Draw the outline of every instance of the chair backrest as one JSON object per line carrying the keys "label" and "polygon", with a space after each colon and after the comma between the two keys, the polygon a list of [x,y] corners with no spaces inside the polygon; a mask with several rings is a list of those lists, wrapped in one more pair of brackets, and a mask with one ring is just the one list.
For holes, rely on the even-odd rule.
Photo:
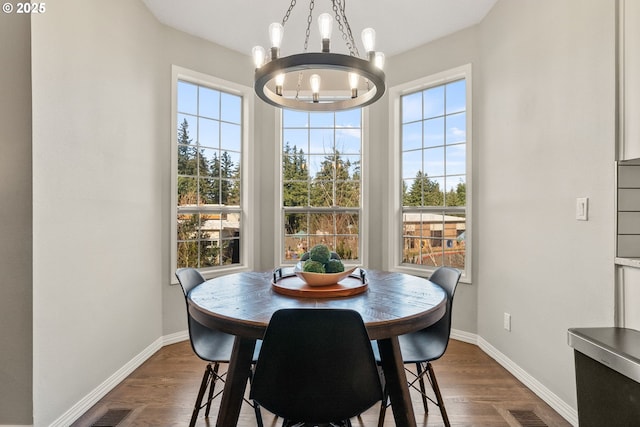
{"label": "chair backrest", "polygon": [[252,383],[250,397],[268,410],[287,420],[320,424],[348,419],[361,413],[382,399],[382,388],[371,345],[362,319],[358,313],[352,310],[332,309],[281,309],[273,314],[265,334]]}
{"label": "chair backrest", "polygon": [[195,287],[205,281],[205,279],[196,269],[192,268],[181,268],[176,270],[175,274],[182,288],[185,297],[187,297],[187,294]]}
{"label": "chair backrest", "polygon": [[228,337],[220,331],[210,329],[193,319],[189,312],[189,307],[187,299],[189,292],[194,288],[206,280],[195,268],[179,268],[175,273],[183,291],[187,313],[190,342],[193,350],[198,356],[204,360],[220,359],[221,362],[224,358],[223,356],[230,352],[230,347],[233,343],[232,337]]}
{"label": "chair backrest", "polygon": [[454,295],[461,276],[461,272],[455,268],[443,266],[436,269],[432,274],[429,280],[443,288],[447,295],[447,307],[445,315],[437,322],[431,326],[427,328],[432,334],[436,334],[442,338],[444,347],[442,353],[446,350],[446,346],[450,335],[451,326],[452,310]]}

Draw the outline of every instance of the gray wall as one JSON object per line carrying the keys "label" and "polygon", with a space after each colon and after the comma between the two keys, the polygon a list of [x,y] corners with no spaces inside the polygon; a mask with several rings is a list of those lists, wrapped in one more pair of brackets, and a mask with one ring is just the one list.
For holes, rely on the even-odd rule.
{"label": "gray wall", "polygon": [[32,21],[33,87],[33,118],[34,280],[34,422],[37,427],[49,425],[162,335],[162,276],[163,220],[162,203],[166,170],[163,166],[169,129],[169,115],[165,106],[169,80],[162,75],[171,71],[159,59],[162,43],[158,24],[141,2],[126,1],[94,2],[60,0],[43,15]]}
{"label": "gray wall", "polygon": [[32,274],[32,241],[31,158],[31,87],[30,16],[0,13],[0,57],[2,61],[0,68],[0,127],[2,134],[0,145],[0,269],[2,277],[0,304],[0,425],[26,425],[32,423]]}
{"label": "gray wall", "polygon": [[[478,334],[565,402],[576,407],[573,359],[566,337],[568,327],[587,326],[612,326],[614,321],[614,217],[615,57],[614,2],[573,0],[553,1],[510,1],[499,1],[480,26],[481,92],[475,107],[479,114],[477,171],[478,287]],[[589,222],[575,221],[576,197],[589,197]],[[502,329],[503,312],[512,315],[512,333]]]}

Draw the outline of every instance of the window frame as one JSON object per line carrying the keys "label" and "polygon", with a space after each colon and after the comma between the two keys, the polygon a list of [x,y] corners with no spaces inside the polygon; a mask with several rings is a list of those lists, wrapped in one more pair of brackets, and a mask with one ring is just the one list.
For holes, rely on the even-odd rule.
{"label": "window frame", "polygon": [[[389,117],[389,156],[391,160],[390,171],[391,182],[390,199],[388,214],[388,236],[387,269],[422,276],[428,276],[438,267],[402,264],[403,238],[402,228],[403,220],[402,133],[402,113],[401,108],[402,96],[445,84],[462,79],[466,80],[466,163],[465,178],[466,182],[465,229],[465,267],[462,271],[461,282],[472,283],[472,277],[473,252],[472,245],[473,229],[473,200],[472,187],[473,153],[472,70],[471,63],[460,66],[395,86],[389,89],[390,112]],[[443,213],[452,208],[442,207]]]}
{"label": "window frame", "polygon": [[[360,224],[359,241],[359,257],[357,261],[353,260],[345,261],[345,265],[367,265],[368,261],[368,245],[369,217],[363,204],[367,202],[369,195],[369,182],[368,175],[369,151],[365,148],[369,146],[368,132],[369,116],[368,108],[360,108],[361,116],[360,128],[361,132],[361,145],[360,154],[361,158],[360,171],[361,180],[360,187],[360,202],[358,207]],[[285,208],[283,202],[283,173],[282,169],[283,149],[283,110],[279,108],[275,118],[275,138],[277,148],[275,152],[276,175],[275,180],[277,186],[275,195],[277,202],[275,206],[276,211],[274,216],[276,221],[274,229],[276,232],[274,236],[274,266],[290,266],[295,265],[284,258],[285,229],[284,231]],[[313,212],[314,208],[309,209],[304,211]],[[340,212],[338,209],[332,212]]]}
{"label": "window frame", "polygon": [[249,149],[249,139],[253,135],[254,105],[253,89],[249,87],[172,64],[171,95],[171,188],[170,265],[170,276],[172,285],[178,283],[174,273],[177,268],[177,217],[178,213],[177,198],[177,172],[178,162],[177,137],[179,124],[177,118],[177,91],[178,81],[184,81],[241,97],[241,142],[240,209],[240,264],[201,268],[197,269],[207,278],[235,272],[252,270],[254,265],[254,251],[250,250],[249,236],[254,236],[255,226],[253,216],[248,214],[254,205],[255,193],[252,186],[255,160]]}

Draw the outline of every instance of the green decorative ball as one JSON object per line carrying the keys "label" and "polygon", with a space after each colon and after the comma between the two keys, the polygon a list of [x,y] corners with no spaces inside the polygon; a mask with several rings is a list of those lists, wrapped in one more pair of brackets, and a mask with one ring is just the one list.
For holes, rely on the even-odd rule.
{"label": "green decorative ball", "polygon": [[305,261],[303,265],[303,271],[306,272],[321,273],[325,273],[325,268],[323,263],[310,259],[306,261]]}
{"label": "green decorative ball", "polygon": [[324,265],[326,273],[336,273],[343,272],[345,269],[344,265],[341,260],[335,259],[331,259]]}
{"label": "green decorative ball", "polygon": [[309,252],[310,258],[311,260],[316,261],[322,264],[328,263],[331,254],[329,248],[325,245],[320,244],[311,248]]}

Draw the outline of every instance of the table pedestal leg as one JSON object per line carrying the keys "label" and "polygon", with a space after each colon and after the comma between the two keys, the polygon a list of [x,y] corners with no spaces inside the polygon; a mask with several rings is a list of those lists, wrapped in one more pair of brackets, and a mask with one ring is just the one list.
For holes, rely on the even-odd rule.
{"label": "table pedestal leg", "polygon": [[229,427],[237,425],[243,399],[249,377],[256,341],[251,339],[236,337],[229,366],[219,411],[216,424],[217,427]]}
{"label": "table pedestal leg", "polygon": [[401,353],[397,336],[387,339],[377,340],[386,384],[388,390],[396,426],[416,427],[416,422],[409,391]]}

